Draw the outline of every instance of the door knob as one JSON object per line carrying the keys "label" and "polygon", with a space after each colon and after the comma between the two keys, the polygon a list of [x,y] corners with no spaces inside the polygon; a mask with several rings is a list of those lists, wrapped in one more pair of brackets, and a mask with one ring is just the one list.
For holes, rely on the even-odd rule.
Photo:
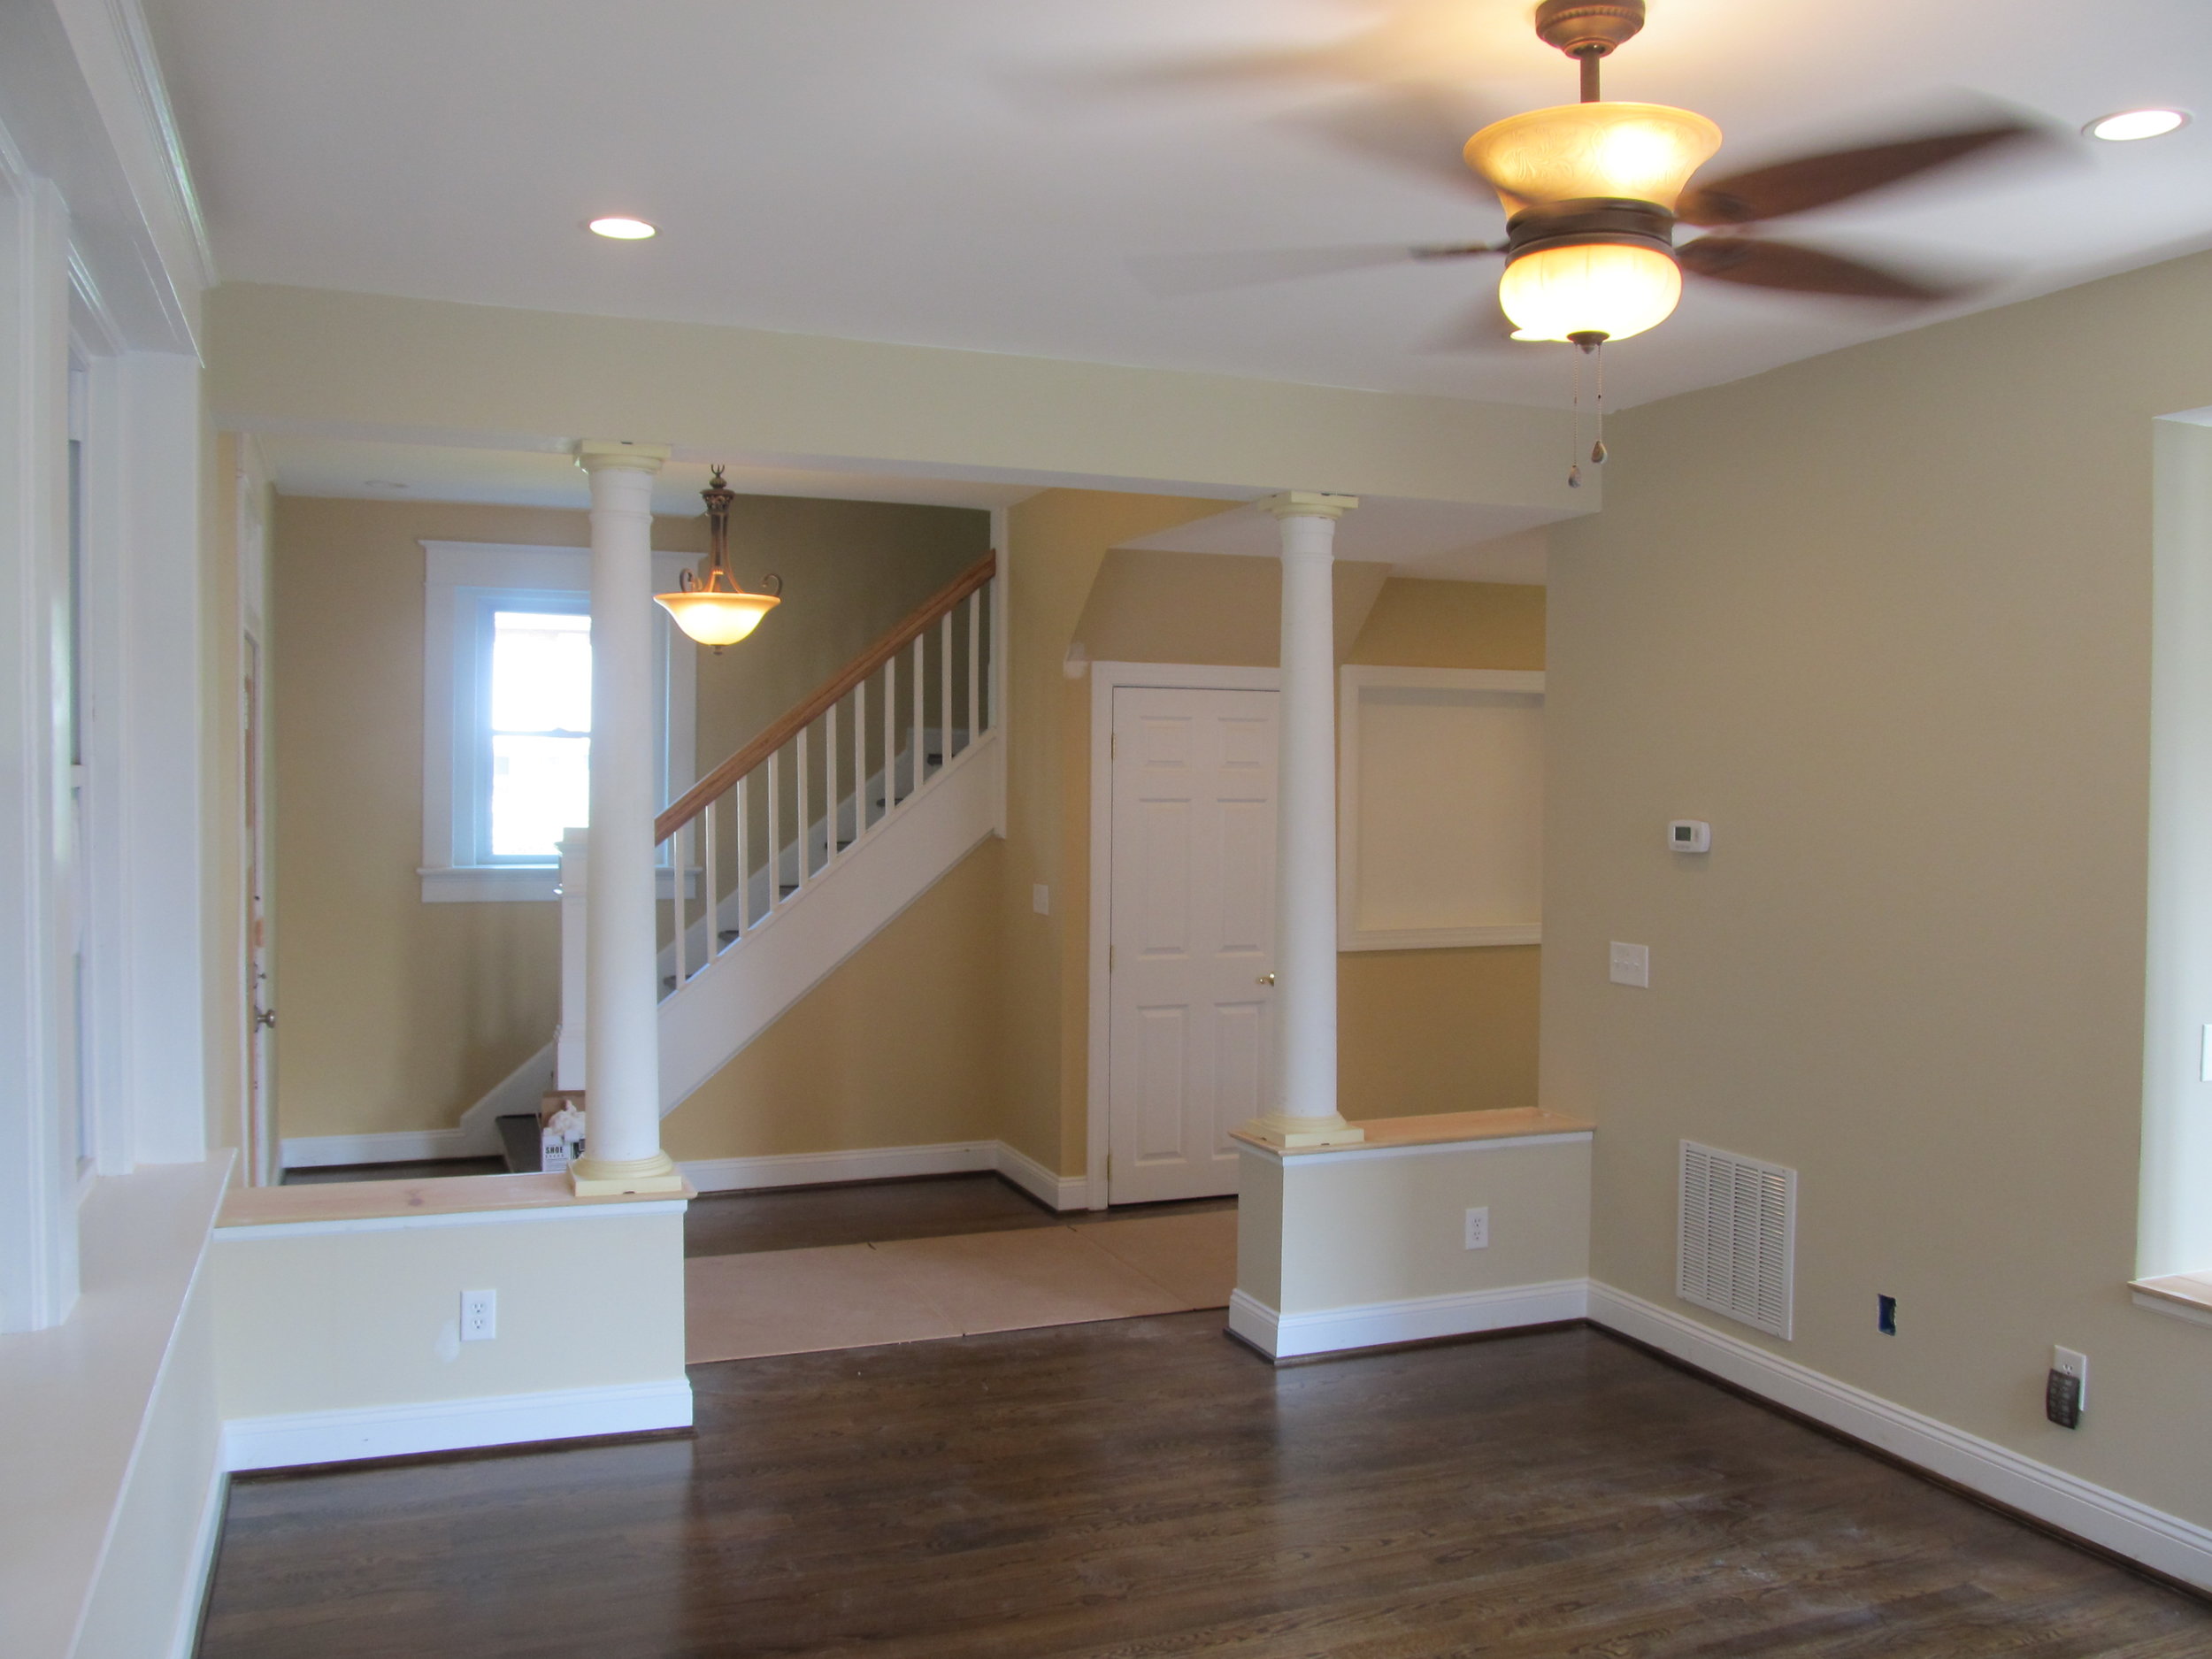
{"label": "door knob", "polygon": [[276,1012],[273,1010],[265,1010],[254,1009],[252,1012],[252,1027],[257,1030],[273,1028],[276,1023]]}
{"label": "door knob", "polygon": [[1275,986],[1277,976],[1272,972],[1257,977],[1256,983],[1263,986]]}

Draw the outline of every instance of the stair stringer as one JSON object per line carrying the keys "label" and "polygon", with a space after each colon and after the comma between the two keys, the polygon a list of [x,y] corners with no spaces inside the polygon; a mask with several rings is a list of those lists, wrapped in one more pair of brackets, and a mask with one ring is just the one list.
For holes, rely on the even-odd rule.
{"label": "stair stringer", "polygon": [[864,838],[660,1004],[660,1071],[662,1115],[673,1110],[999,828],[999,732],[987,732]]}
{"label": "stair stringer", "polygon": [[[667,1115],[990,835],[1001,833],[1000,732],[989,729],[832,865],[659,1004],[662,1114]],[[549,1041],[462,1115],[458,1126],[468,1139],[452,1156],[498,1152],[497,1116],[534,1110],[553,1079],[554,1046]]]}

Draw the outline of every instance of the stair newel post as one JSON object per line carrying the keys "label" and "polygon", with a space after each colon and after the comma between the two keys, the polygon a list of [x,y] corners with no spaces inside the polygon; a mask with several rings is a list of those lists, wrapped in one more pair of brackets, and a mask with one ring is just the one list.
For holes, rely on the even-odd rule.
{"label": "stair newel post", "polygon": [[585,441],[577,453],[591,485],[593,726],[590,782],[591,873],[587,887],[586,1154],[571,1169],[579,1194],[683,1190],[684,1181],[660,1145],[654,677],[655,642],[650,539],[652,479],[670,453],[665,448],[614,441]]}
{"label": "stair newel post", "polygon": [[1277,899],[1273,1100],[1244,1130],[1279,1146],[1297,1147],[1359,1142],[1365,1133],[1342,1118],[1337,1109],[1336,766],[1333,566],[1336,519],[1358,503],[1355,497],[1291,491],[1258,503],[1279,520],[1282,580],[1279,718]]}

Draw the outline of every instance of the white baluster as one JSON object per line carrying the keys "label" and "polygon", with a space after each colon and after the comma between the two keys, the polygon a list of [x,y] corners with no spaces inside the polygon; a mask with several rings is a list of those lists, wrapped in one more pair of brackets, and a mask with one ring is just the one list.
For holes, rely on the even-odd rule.
{"label": "white baluster", "polygon": [[739,933],[741,937],[755,923],[749,900],[749,819],[748,809],[748,778],[740,778],[734,785],[734,810]]}
{"label": "white baluster", "polygon": [[895,704],[897,657],[895,652],[886,661],[883,730],[883,809],[878,821],[887,818],[896,803],[895,745]]}
{"label": "white baluster", "polygon": [[772,753],[766,764],[767,806],[768,913],[772,915],[780,905],[782,897],[780,876],[780,790],[781,753],[780,749]]}
{"label": "white baluster", "polygon": [[967,608],[967,684],[965,707],[969,745],[972,746],[982,730],[979,721],[979,688],[981,589],[969,595]]}
{"label": "white baluster", "polygon": [[917,635],[914,641],[910,781],[910,795],[919,791],[925,780],[924,733],[926,683],[926,632]]}
{"label": "white baluster", "polygon": [[953,611],[949,608],[940,621],[940,699],[938,715],[941,753],[948,766],[953,757],[953,676],[952,668]]}
{"label": "white baluster", "polygon": [[687,823],[678,826],[668,842],[672,879],[672,907],[673,918],[674,988],[680,991],[687,981],[687,921],[685,892],[687,867],[686,844],[691,826]]}
{"label": "white baluster", "polygon": [[855,844],[866,833],[868,826],[868,805],[865,797],[867,725],[866,720],[866,681],[864,678],[856,686],[853,726],[854,752]]}
{"label": "white baluster", "polygon": [[701,817],[703,838],[704,902],[706,937],[703,961],[710,964],[719,953],[718,886],[717,808],[719,797],[706,803]]}
{"label": "white baluster", "polygon": [[814,832],[808,827],[808,816],[814,809],[814,792],[808,790],[808,750],[814,746],[807,741],[813,726],[802,726],[799,729],[799,809],[792,815],[799,825],[799,892],[804,892],[813,871],[809,869],[814,861]]}
{"label": "white baluster", "polygon": [[838,704],[833,702],[825,715],[825,803],[826,850],[823,868],[826,872],[835,862],[838,853],[838,789],[839,770],[838,739]]}

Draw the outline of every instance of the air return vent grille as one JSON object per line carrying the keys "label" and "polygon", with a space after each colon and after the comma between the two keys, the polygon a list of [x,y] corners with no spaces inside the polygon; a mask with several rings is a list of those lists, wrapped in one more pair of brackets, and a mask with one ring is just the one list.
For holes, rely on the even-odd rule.
{"label": "air return vent grille", "polygon": [[1680,1145],[1678,1294],[1682,1299],[1787,1340],[1792,1336],[1796,1171],[1684,1141]]}

